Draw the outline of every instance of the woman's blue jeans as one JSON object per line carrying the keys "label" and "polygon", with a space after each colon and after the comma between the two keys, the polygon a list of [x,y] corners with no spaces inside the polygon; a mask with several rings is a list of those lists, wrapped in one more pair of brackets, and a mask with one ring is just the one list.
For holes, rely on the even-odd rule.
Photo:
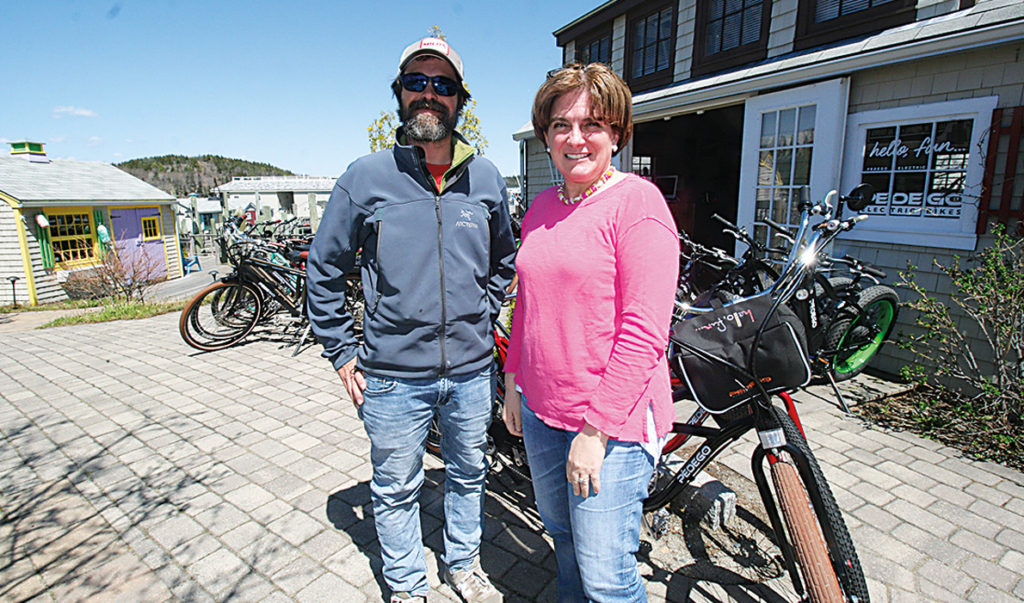
{"label": "woman's blue jeans", "polygon": [[418,497],[424,478],[422,459],[432,417],[437,410],[442,436],[442,452],[446,470],[444,502],[444,563],[450,571],[465,569],[478,557],[482,533],[484,490],[487,466],[485,457],[492,402],[492,372],[489,368],[473,374],[427,379],[403,379],[365,374],[366,386],[360,414],[371,443],[372,479],[370,489],[386,584],[394,591],[425,595],[429,591],[421,529]]}
{"label": "woman's blue jeans", "polygon": [[537,507],[546,528],[554,542],[557,565],[558,601],[630,601],[646,601],[646,590],[638,570],[635,554],[638,549],[642,514],[642,505],[653,470],[653,460],[640,444],[609,440],[600,475],[600,493],[586,498],[575,495],[566,477],[566,465],[571,444],[577,433],[549,427],[537,418],[524,399],[522,407],[523,431]]}

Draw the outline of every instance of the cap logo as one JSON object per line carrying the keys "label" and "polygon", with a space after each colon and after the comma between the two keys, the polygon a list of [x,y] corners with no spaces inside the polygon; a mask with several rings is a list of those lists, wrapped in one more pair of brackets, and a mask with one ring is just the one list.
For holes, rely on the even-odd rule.
{"label": "cap logo", "polygon": [[429,38],[421,41],[419,47],[422,50],[434,50],[442,53],[447,56],[449,53],[449,45],[443,41],[438,39]]}

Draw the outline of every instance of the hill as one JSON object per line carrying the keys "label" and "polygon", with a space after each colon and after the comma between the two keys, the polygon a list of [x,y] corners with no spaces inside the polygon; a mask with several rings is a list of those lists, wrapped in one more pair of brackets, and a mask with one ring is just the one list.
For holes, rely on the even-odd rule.
{"label": "hill", "polygon": [[167,155],[125,161],[114,165],[151,185],[180,198],[196,192],[199,196],[207,196],[212,188],[229,181],[235,176],[292,176],[292,172],[268,164],[228,158],[214,155],[191,157],[176,155]]}

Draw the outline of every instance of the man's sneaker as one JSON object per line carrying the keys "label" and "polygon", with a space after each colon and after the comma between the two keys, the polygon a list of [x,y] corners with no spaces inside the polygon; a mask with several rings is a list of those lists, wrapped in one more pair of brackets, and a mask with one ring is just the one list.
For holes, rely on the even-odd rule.
{"label": "man's sneaker", "polygon": [[481,568],[477,559],[468,569],[451,572],[444,570],[444,581],[467,603],[501,603],[503,599],[502,595],[497,591]]}
{"label": "man's sneaker", "polygon": [[427,599],[425,595],[416,595],[404,592],[392,592],[390,599],[390,603],[426,603]]}

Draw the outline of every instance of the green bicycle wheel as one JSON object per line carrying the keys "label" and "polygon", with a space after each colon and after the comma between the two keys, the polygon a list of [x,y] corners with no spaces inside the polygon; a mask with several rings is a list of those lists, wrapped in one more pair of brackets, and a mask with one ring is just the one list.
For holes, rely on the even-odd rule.
{"label": "green bicycle wheel", "polygon": [[824,346],[826,350],[834,351],[829,370],[836,381],[848,380],[863,371],[878,351],[893,329],[898,313],[898,296],[892,288],[882,285],[876,285],[867,288],[859,294],[857,303],[862,310],[854,316],[836,321],[829,329]]}

